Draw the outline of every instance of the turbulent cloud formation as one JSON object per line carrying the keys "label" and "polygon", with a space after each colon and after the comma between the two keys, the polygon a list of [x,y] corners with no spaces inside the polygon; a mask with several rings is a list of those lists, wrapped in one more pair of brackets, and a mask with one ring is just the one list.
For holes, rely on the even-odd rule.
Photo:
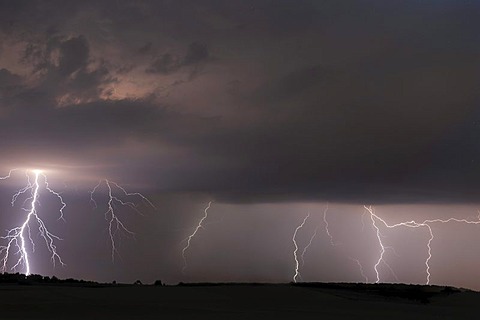
{"label": "turbulent cloud formation", "polygon": [[290,1],[102,1],[63,2],[64,1],[0,1],[0,133],[4,168],[15,162],[27,165],[94,167],[99,176],[107,174],[147,186],[152,190],[197,191],[228,201],[311,200],[397,202],[476,201],[480,171],[480,150],[476,142],[479,131],[479,73],[478,4],[466,1],[387,2],[381,1]]}

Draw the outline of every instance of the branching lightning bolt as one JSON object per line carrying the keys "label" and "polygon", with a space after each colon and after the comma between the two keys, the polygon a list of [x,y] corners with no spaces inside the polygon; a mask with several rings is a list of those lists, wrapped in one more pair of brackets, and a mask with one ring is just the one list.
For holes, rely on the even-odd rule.
{"label": "branching lightning bolt", "polygon": [[377,225],[376,226],[376,221],[374,218],[374,214],[372,209],[365,206],[365,210],[366,209],[370,212],[370,216],[372,221],[372,224],[376,231],[376,235],[380,246],[381,247],[380,251],[380,255],[378,260],[374,266],[374,269],[376,273],[376,282],[377,284],[380,280],[380,275],[379,277],[378,267],[383,260],[384,252],[385,254],[385,248],[381,239],[381,236],[380,231]]}
{"label": "branching lightning bolt", "polygon": [[200,228],[203,228],[203,223],[208,217],[208,211],[211,207],[212,201],[210,201],[204,210],[204,214],[197,225],[192,234],[189,235],[186,239],[186,244],[184,248],[182,250],[182,256],[184,263],[183,267],[182,268],[182,273],[184,273],[187,267],[186,251],[189,249],[192,240],[196,235]]}
{"label": "branching lightning bolt", "polygon": [[385,220],[376,215],[372,207],[363,206],[370,214],[373,226],[375,228],[377,237],[381,250],[379,258],[374,267],[377,278],[377,284],[380,280],[378,269],[379,266],[382,262],[391,269],[389,265],[385,262],[384,257],[385,251],[388,247],[384,246],[381,238],[382,238],[379,228],[376,223],[376,221],[380,221],[385,227],[390,229],[398,227],[419,228],[424,228],[428,230],[429,237],[426,245],[427,247],[427,256],[425,260],[426,284],[429,284],[431,276],[429,263],[432,257],[432,251],[431,244],[434,239],[434,234],[430,225],[432,223],[447,223],[454,222],[470,224],[480,224],[480,213],[476,220],[472,221],[472,220],[453,218],[443,219],[428,219],[421,222],[417,222],[413,220],[399,223],[392,225],[387,224]]}
{"label": "branching lightning bolt", "polygon": [[[301,266],[303,267],[305,263],[305,262],[304,258],[306,253],[310,247],[312,245],[313,241],[317,235],[319,226],[317,226],[314,231],[308,243],[304,248],[300,256],[301,260]],[[326,212],[327,214],[329,203],[328,205],[328,201],[326,207],[324,210],[323,214],[323,218],[325,225],[326,232],[330,239],[331,244],[334,245],[333,242],[333,238],[330,233],[328,227],[328,222],[326,219]]]}
{"label": "branching lightning bolt", "polygon": [[[372,207],[363,206],[370,214],[371,221],[376,233],[376,236],[380,246],[380,255],[375,265],[374,264],[374,268],[376,275],[376,283],[380,283],[380,275],[378,270],[381,263],[382,263],[389,269],[396,279],[398,279],[396,275],[390,265],[385,261],[384,257],[386,250],[390,247],[386,247],[383,243],[382,239],[382,235],[378,226],[376,222],[377,220],[382,222],[387,228],[393,228],[401,226],[409,227],[413,228],[424,227],[425,225],[418,224],[413,221],[406,222],[393,225],[389,225],[382,219],[375,214]],[[427,259],[427,285],[429,282],[429,276],[430,276],[428,268],[428,262],[431,256]]]}
{"label": "branching lightning bolt", "polygon": [[292,239],[292,241],[294,245],[294,250],[293,254],[295,262],[295,275],[294,273],[293,279],[294,283],[297,283],[297,278],[300,277],[299,268],[298,252],[299,248],[297,243],[296,238],[298,232],[305,224],[307,220],[310,216],[309,212],[305,217],[300,225],[296,227]]}
{"label": "branching lightning bolt", "polygon": [[[39,176],[43,177],[43,184],[45,189],[57,197],[62,205],[59,210],[60,214],[60,219],[64,220],[63,215],[66,205],[59,193],[50,188],[45,174],[40,170],[26,170],[25,173],[27,180],[27,185],[15,193],[12,198],[11,203],[13,207],[18,197],[24,194],[30,194],[25,200],[23,204],[30,203],[27,208],[21,207],[27,214],[23,223],[19,226],[7,231],[6,235],[0,238],[7,240],[7,245],[0,246],[1,264],[0,270],[5,273],[8,269],[8,261],[11,254],[18,255],[18,259],[10,270],[17,270],[22,264],[25,275],[29,275],[31,272],[26,236],[30,242],[32,253],[35,249],[35,244],[31,235],[31,223],[36,222],[38,226],[39,234],[44,240],[47,248],[50,252],[53,265],[58,261],[61,265],[65,265],[57,252],[57,248],[55,244],[55,240],[61,240],[59,237],[53,234],[47,229],[46,225],[39,215],[37,208],[39,201],[39,195],[40,185]],[[12,173],[21,169],[12,169],[7,176],[0,177],[0,181],[10,178]],[[16,252],[10,252],[16,247]],[[31,174],[34,176],[32,183]]]}
{"label": "branching lightning bolt", "polygon": [[[122,200],[120,196],[126,197],[135,196],[139,197],[152,208],[157,209],[150,200],[140,193],[128,193],[123,187],[116,183],[107,179],[102,179],[90,192],[90,200],[97,209],[97,203],[94,197],[95,194],[102,184],[106,184],[108,201],[106,202],[107,209],[104,214],[105,218],[108,223],[108,230],[111,247],[111,257],[113,262],[115,258],[115,253],[118,253],[115,241],[115,236],[117,232],[122,231],[133,237],[135,236],[135,233],[128,229],[116,213],[115,204],[123,206],[126,206],[140,214],[142,213],[138,209],[136,204],[132,202]],[[116,195],[115,191],[120,192],[121,195]]]}
{"label": "branching lightning bolt", "polygon": [[45,188],[52,194],[56,196],[59,200],[62,206],[61,207],[59,210],[60,213],[59,220],[61,220],[65,221],[64,217],[64,213],[63,211],[66,207],[67,206],[60,194],[60,193],[57,192],[50,188],[46,176],[42,174],[44,178],[45,184]]}

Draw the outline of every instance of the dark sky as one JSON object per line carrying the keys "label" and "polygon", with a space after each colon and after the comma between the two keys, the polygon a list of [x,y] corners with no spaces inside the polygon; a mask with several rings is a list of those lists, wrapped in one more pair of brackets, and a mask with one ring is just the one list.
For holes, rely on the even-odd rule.
{"label": "dark sky", "polygon": [[[0,0],[0,166],[6,174],[11,167],[46,169],[51,178],[69,199],[71,223],[57,229],[65,239],[64,251],[90,253],[91,245],[106,237],[102,212],[92,213],[86,191],[104,177],[151,196],[159,209],[131,222],[147,238],[126,244],[124,261],[135,260],[134,253],[142,253],[142,269],[153,263],[158,269],[158,276],[178,281],[178,241],[186,237],[201,216],[204,206],[212,199],[229,217],[235,212],[242,218],[259,205],[270,216],[275,210],[296,212],[289,223],[273,215],[271,220],[287,229],[285,249],[290,252],[291,229],[300,223],[308,203],[320,213],[327,201],[361,216],[363,203],[395,208],[401,204],[410,214],[431,203],[429,214],[439,208],[470,205],[468,215],[475,216],[480,190],[480,93],[480,2],[459,0],[391,1],[376,0],[268,1],[44,1]],[[60,274],[109,279],[110,268],[117,268],[119,277],[130,280],[139,273],[132,262],[112,267],[108,251],[98,249],[96,254],[106,254],[105,262],[80,264],[82,268],[62,270]],[[240,248],[238,257],[246,266],[245,276],[231,277],[210,268],[190,280],[210,279],[207,274],[217,274],[222,280],[241,279],[288,281],[290,276],[256,274],[255,263],[244,262],[249,250]],[[10,187],[21,187],[20,179],[3,183],[6,204],[10,198]],[[232,226],[238,230],[249,230],[247,219]],[[88,241],[81,242],[82,232],[89,232]],[[236,260],[219,260],[226,265],[234,265]]]}

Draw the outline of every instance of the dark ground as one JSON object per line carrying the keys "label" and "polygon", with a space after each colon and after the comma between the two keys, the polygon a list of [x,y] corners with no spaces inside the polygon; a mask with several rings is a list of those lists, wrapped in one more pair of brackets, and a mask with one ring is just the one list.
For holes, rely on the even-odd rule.
{"label": "dark ground", "polygon": [[327,284],[303,284],[299,285],[281,284],[276,285],[240,284],[207,284],[166,286],[144,285],[104,285],[92,283],[42,283],[34,284],[2,283],[0,287],[0,319],[277,319],[449,319],[478,319],[478,307],[480,303],[480,293],[466,290],[460,290],[447,287],[401,285]]}

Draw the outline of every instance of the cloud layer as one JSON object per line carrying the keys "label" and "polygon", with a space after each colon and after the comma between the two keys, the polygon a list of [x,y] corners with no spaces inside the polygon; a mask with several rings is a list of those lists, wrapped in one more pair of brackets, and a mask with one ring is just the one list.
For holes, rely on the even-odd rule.
{"label": "cloud layer", "polygon": [[468,1],[386,2],[372,0],[346,2],[330,1],[231,1],[227,2],[209,1],[116,1],[69,3],[58,1],[3,1],[0,5],[0,131],[4,168],[17,163],[29,165],[89,167],[93,176],[113,176],[123,181],[146,185],[153,191],[200,191],[226,201],[314,200],[396,202],[476,201],[479,177],[479,68],[478,5]]}

